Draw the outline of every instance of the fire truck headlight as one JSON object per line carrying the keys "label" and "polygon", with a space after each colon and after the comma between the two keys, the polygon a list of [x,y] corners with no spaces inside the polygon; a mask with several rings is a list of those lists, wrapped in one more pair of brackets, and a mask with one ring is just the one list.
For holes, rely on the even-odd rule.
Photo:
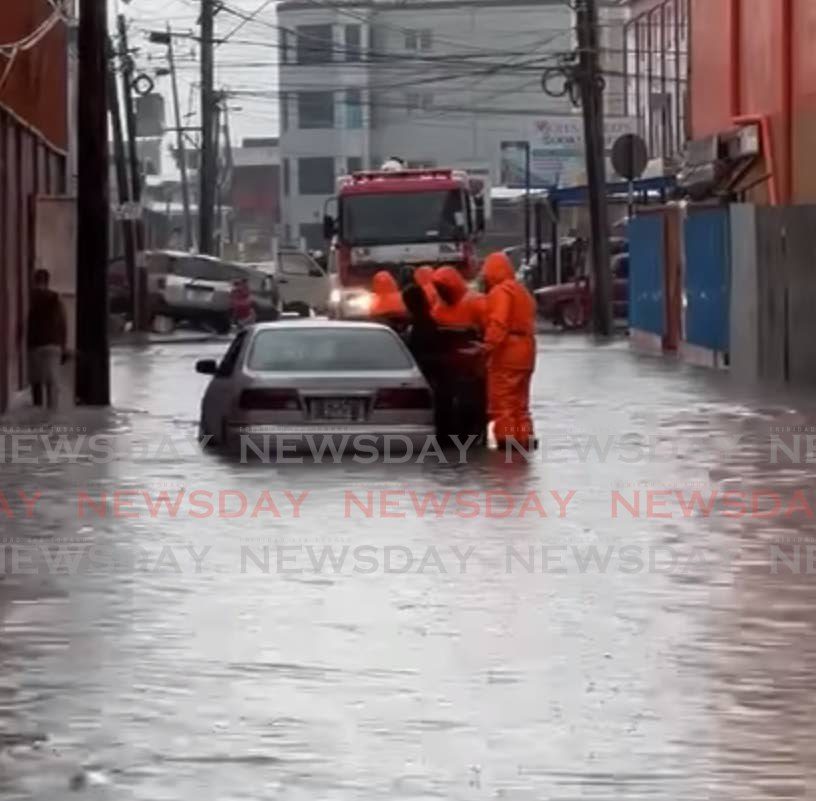
{"label": "fire truck headlight", "polygon": [[342,300],[342,293],[340,289],[332,289],[330,293],[329,302],[333,305],[339,305]]}
{"label": "fire truck headlight", "polygon": [[372,302],[372,296],[368,293],[363,293],[350,296],[346,299],[346,304],[350,312],[368,314],[371,308]]}

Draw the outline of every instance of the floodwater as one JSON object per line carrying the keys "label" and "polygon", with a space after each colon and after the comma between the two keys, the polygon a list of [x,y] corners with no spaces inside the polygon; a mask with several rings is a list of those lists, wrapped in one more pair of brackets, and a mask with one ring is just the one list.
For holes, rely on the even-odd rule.
{"label": "floodwater", "polygon": [[[5,572],[0,591],[0,797],[10,799],[90,798],[189,801],[383,799],[743,799],[816,798],[816,728],[811,689],[816,669],[816,538],[808,506],[816,508],[816,465],[790,456],[797,435],[816,434],[814,410],[789,398],[742,395],[722,376],[568,338],[542,338],[534,392],[535,420],[545,449],[531,460],[486,452],[457,465],[428,456],[421,464],[244,464],[190,446],[205,378],[192,372],[194,359],[220,353],[223,344],[155,346],[114,352],[115,412],[73,414],[67,423],[113,439],[121,456],[98,462],[83,452],[71,462],[49,457],[45,441],[34,445],[27,464],[3,465]],[[189,492],[235,491],[193,518]],[[174,499],[184,489],[179,508],[148,509],[163,490]],[[27,516],[20,491],[42,493]],[[690,508],[696,490],[711,509]],[[133,489],[114,511],[111,497]],[[790,451],[770,445],[777,434]]]}

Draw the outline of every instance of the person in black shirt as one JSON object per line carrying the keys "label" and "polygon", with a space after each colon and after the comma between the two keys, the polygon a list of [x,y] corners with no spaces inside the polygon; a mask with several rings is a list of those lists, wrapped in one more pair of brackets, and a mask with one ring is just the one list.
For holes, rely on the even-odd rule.
{"label": "person in black shirt", "polygon": [[58,293],[49,288],[50,276],[47,270],[39,269],[34,273],[32,290],[26,329],[26,341],[28,353],[29,373],[33,404],[38,407],[46,400],[49,409],[54,410],[58,407],[59,393],[59,367],[67,358],[66,348],[67,330],[64,307]]}
{"label": "person in black shirt", "polygon": [[483,388],[484,378],[480,348],[471,329],[441,327],[434,321],[425,291],[416,284],[409,284],[403,291],[403,302],[412,319],[405,335],[406,343],[434,392],[437,430],[441,442],[446,443],[450,435],[459,435],[463,440],[473,433],[483,442],[486,425],[486,414]]}

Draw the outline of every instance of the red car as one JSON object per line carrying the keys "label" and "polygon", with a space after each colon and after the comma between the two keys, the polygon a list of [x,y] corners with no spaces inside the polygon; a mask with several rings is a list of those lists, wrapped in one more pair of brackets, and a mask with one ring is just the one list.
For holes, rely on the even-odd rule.
{"label": "red car", "polygon": [[[584,328],[591,318],[592,293],[588,276],[582,275],[569,282],[543,287],[534,291],[539,315],[569,331]],[[617,319],[628,319],[628,309],[629,297],[628,278],[629,258],[627,253],[612,256],[611,265],[613,276],[613,316]]]}

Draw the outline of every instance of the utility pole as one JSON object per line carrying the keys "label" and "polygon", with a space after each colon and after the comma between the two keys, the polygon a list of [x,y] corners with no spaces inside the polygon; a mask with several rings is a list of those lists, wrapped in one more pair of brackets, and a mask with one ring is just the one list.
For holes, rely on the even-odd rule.
{"label": "utility pole", "polygon": [[221,170],[221,161],[220,157],[221,143],[221,104],[217,99],[214,111],[214,145],[215,167],[215,199],[216,211],[214,227],[214,255],[221,256],[223,252],[222,247],[222,219]]}
{"label": "utility pole", "polygon": [[141,198],[141,183],[136,135],[136,119],[132,93],[133,79],[133,67],[128,48],[127,30],[125,16],[121,14],[117,18],[117,22],[124,108],[131,187],[131,198],[135,203],[139,203]]}
{"label": "utility pole", "polygon": [[[118,14],[117,21],[123,97],[131,189],[131,201],[138,207],[141,203],[142,190],[137,143],[136,117],[132,92],[133,82],[133,63],[129,52],[126,20],[124,14]],[[144,323],[142,319],[142,295],[140,285],[141,278],[138,271],[134,271],[134,281],[131,286],[132,318],[134,329],[141,330]],[[143,251],[143,231],[139,220],[134,220],[132,224],[137,252]]]}
{"label": "utility pole", "polygon": [[530,216],[531,210],[530,206],[531,180],[531,148],[529,140],[524,142],[525,164],[525,185],[524,206],[525,226],[524,224],[525,247],[525,264],[529,267],[531,258],[530,237]]}
{"label": "utility pole", "polygon": [[185,248],[189,251],[192,247],[192,228],[190,208],[190,198],[185,141],[182,127],[178,87],[171,27],[168,22],[167,33],[168,59],[171,78],[178,152],[180,163],[181,186],[184,217]]}
{"label": "utility pole", "polygon": [[605,337],[612,335],[613,326],[611,292],[612,288],[609,249],[609,228],[607,204],[603,112],[603,97],[604,83],[599,67],[599,46],[597,0],[576,0],[575,6],[578,49],[578,78],[583,114],[591,230],[591,252],[593,271],[593,327],[596,334]]}
{"label": "utility pole", "polygon": [[[115,72],[115,54],[113,44],[108,40],[109,67],[107,77],[108,100],[113,138],[114,161],[117,183],[119,205],[122,210],[130,200],[129,184],[119,100]],[[136,251],[133,221],[122,216],[121,229],[126,271],[129,288],[129,305],[133,310],[137,279],[136,268]]]}
{"label": "utility pole", "polygon": [[108,41],[106,4],[93,0],[79,0],[78,68],[79,76],[78,196],[77,200],[76,325],[76,398],[78,405],[110,405],[110,371],[109,358],[107,270],[109,254],[109,189],[107,84],[108,78]]}
{"label": "utility pole", "polygon": [[215,208],[216,162],[214,127],[215,106],[214,87],[214,26],[215,4],[214,0],[201,0],[200,28],[201,32],[201,124],[200,185],[198,209],[199,215],[199,251],[204,254],[213,254],[213,220]]}
{"label": "utility pole", "polygon": [[219,210],[218,215],[221,233],[222,254],[224,234],[228,231],[224,226],[223,211],[224,194],[230,190],[234,167],[231,132],[229,117],[228,95],[222,91],[221,95],[223,120],[222,125],[222,130],[224,141],[224,159],[220,162],[222,166],[218,183],[218,204]]}

